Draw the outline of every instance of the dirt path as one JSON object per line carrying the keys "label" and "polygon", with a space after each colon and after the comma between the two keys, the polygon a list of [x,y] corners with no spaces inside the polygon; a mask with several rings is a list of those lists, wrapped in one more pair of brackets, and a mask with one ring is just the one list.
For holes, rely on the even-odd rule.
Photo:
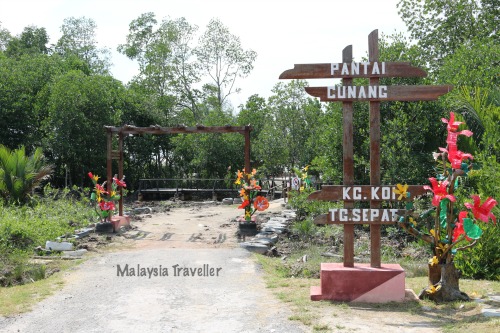
{"label": "dirt path", "polygon": [[[196,207],[181,208],[135,223],[139,228],[128,233],[126,243],[133,245],[123,251],[105,254],[88,260],[66,276],[66,284],[62,291],[36,305],[32,312],[9,318],[0,318],[0,332],[213,332],[303,332],[309,330],[287,319],[292,313],[266,289],[261,274],[248,252],[238,247],[235,236],[236,226],[230,222],[238,213],[233,206],[200,205]],[[280,204],[274,204],[275,209],[279,209]]]}
{"label": "dirt path", "polygon": [[[0,318],[0,332],[44,333],[65,332],[268,332],[282,333],[309,332],[313,329],[288,319],[292,314],[287,303],[279,301],[265,285],[260,271],[249,253],[239,247],[236,236],[237,224],[230,222],[239,214],[234,206],[201,204],[193,206],[178,208],[133,223],[137,228],[126,233],[122,239],[125,246],[118,251],[93,257],[65,276],[66,283],[64,289],[36,305],[31,312],[8,318]],[[420,309],[413,313],[403,309],[366,307],[360,305],[333,304],[326,302],[314,302],[305,306],[321,318],[320,322],[334,332],[437,332],[447,318],[441,318],[430,310]],[[273,202],[267,213],[279,213],[282,209],[281,202]],[[304,293],[309,294],[308,287],[304,285]]]}

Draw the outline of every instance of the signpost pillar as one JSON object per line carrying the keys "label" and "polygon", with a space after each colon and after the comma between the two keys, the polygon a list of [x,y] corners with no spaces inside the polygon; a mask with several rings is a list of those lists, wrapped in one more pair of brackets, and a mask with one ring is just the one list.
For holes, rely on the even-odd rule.
{"label": "signpost pillar", "polygon": [[[315,218],[316,224],[344,224],[344,264],[321,264],[321,287],[312,287],[311,292],[311,299],[315,300],[326,299],[344,301],[367,301],[384,302],[400,300],[404,295],[404,272],[398,264],[381,264],[381,224],[396,224],[400,212],[396,209],[381,209],[381,201],[396,201],[393,185],[382,185],[380,167],[381,125],[380,105],[381,101],[431,101],[448,92],[453,88],[449,85],[431,86],[386,86],[380,84],[380,79],[386,77],[425,77],[428,73],[406,62],[379,62],[378,31],[374,30],[369,36],[368,41],[369,58],[367,62],[353,62],[352,46],[347,46],[342,52],[342,63],[296,64],[293,69],[286,70],[280,75],[280,79],[301,79],[338,78],[342,79],[342,85],[323,87],[305,87],[306,92],[324,102],[342,102],[343,116],[343,185],[333,186],[323,186],[321,191],[315,192],[308,196],[310,200],[344,201],[344,209],[331,209],[329,213]],[[369,103],[370,147],[370,185],[354,185],[353,134],[353,105],[354,101]],[[370,224],[371,257],[369,266],[361,264],[354,265],[354,224]],[[369,86],[353,86],[353,78],[369,78]],[[408,190],[415,196],[425,193],[422,186],[410,185]],[[356,202],[370,202],[370,209],[356,208]]]}

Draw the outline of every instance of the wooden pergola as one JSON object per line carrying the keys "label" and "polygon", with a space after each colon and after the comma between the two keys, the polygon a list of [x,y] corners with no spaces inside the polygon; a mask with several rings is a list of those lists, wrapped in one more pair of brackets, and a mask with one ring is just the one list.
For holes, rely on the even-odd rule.
{"label": "wooden pergola", "polygon": [[[107,134],[107,176],[108,192],[111,188],[113,175],[112,164],[112,160],[118,160],[118,177],[120,180],[123,176],[123,162],[124,158],[123,145],[123,140],[125,135],[139,135],[150,134],[155,135],[178,134],[216,133],[239,133],[244,135],[245,141],[244,151],[245,161],[245,173],[250,173],[251,168],[250,157],[250,132],[253,128],[249,125],[245,126],[208,126],[198,125],[194,127],[179,126],[175,127],[163,127],[156,125],[148,127],[138,127],[129,125],[125,125],[121,127],[105,126],[105,130]],[[118,135],[118,149],[113,151],[113,135]],[[123,215],[123,199],[121,198],[119,202],[119,215]]]}

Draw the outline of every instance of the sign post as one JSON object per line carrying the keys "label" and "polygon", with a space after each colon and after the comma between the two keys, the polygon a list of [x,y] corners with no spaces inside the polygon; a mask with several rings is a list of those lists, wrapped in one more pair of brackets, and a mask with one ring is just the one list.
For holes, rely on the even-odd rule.
{"label": "sign post", "polygon": [[[380,276],[394,276],[382,269],[380,252],[381,224],[394,224],[400,211],[392,209],[380,209],[382,201],[395,201],[392,189],[395,186],[381,186],[380,165],[380,101],[433,101],[453,89],[451,85],[424,86],[390,86],[380,85],[380,77],[425,77],[427,72],[406,62],[379,62],[378,30],[374,30],[368,37],[369,58],[367,62],[353,62],[352,46],[347,46],[342,53],[342,63],[296,64],[293,69],[285,70],[278,78],[286,79],[342,78],[342,85],[322,87],[305,87],[307,93],[325,102],[342,102],[343,118],[343,186],[323,186],[322,190],[311,194],[309,200],[343,201],[345,208],[332,210],[327,214],[314,219],[317,224],[344,224],[344,256],[343,265],[348,275],[352,273],[348,268],[354,268],[354,224],[370,224],[371,257],[370,266],[374,269],[379,269]],[[370,147],[370,185],[358,186],[354,185],[353,130],[353,101],[369,101]],[[351,295],[345,290],[340,292],[329,290],[325,296],[325,290],[320,290],[320,296],[316,297],[311,293],[311,299],[353,300],[360,295]],[[353,78],[369,78],[369,86],[353,86]],[[370,209],[355,209],[354,204],[358,201],[370,202]],[[423,186],[410,186],[410,192],[414,195],[424,194]],[[333,277],[329,279],[322,263],[321,280],[334,281]],[[368,279],[375,283],[381,283],[386,280],[373,279],[373,273]],[[322,283],[322,289],[330,288],[328,283]],[[359,282],[374,287],[364,280]],[[389,301],[394,299],[386,298],[381,301]],[[404,274],[403,276],[403,296],[404,294]]]}

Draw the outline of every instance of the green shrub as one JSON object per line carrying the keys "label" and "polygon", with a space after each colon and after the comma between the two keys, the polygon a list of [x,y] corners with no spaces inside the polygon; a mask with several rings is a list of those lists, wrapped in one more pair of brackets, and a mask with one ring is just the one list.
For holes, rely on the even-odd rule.
{"label": "green shrub", "polygon": [[455,257],[455,266],[462,272],[463,277],[475,279],[483,279],[500,281],[500,258],[498,255],[500,252],[500,232],[497,226],[490,222],[489,224],[482,226],[483,232],[482,236],[474,247],[458,252]]}
{"label": "green shrub", "polygon": [[313,218],[319,215],[328,213],[330,208],[340,207],[343,204],[324,201],[311,201],[307,200],[308,196],[315,190],[311,189],[307,189],[300,192],[294,191],[290,193],[290,206],[296,210],[297,218],[299,220],[305,219],[307,217]]}
{"label": "green shrub", "polygon": [[55,199],[52,194],[34,201],[32,206],[0,205],[0,252],[7,255],[16,251],[16,250],[32,252],[34,246],[43,246],[47,240],[53,240],[58,237],[66,234],[73,233],[75,229],[83,227],[94,221],[96,217],[94,212],[86,198],[74,199],[67,196],[70,192],[69,190],[61,191],[60,199]]}
{"label": "green shrub", "polygon": [[41,148],[37,148],[32,155],[26,156],[24,146],[12,151],[3,145],[0,145],[0,196],[6,201],[11,203],[22,204],[26,203],[35,188],[39,186],[41,182],[49,177],[52,172],[52,166],[46,164],[43,155]]}

